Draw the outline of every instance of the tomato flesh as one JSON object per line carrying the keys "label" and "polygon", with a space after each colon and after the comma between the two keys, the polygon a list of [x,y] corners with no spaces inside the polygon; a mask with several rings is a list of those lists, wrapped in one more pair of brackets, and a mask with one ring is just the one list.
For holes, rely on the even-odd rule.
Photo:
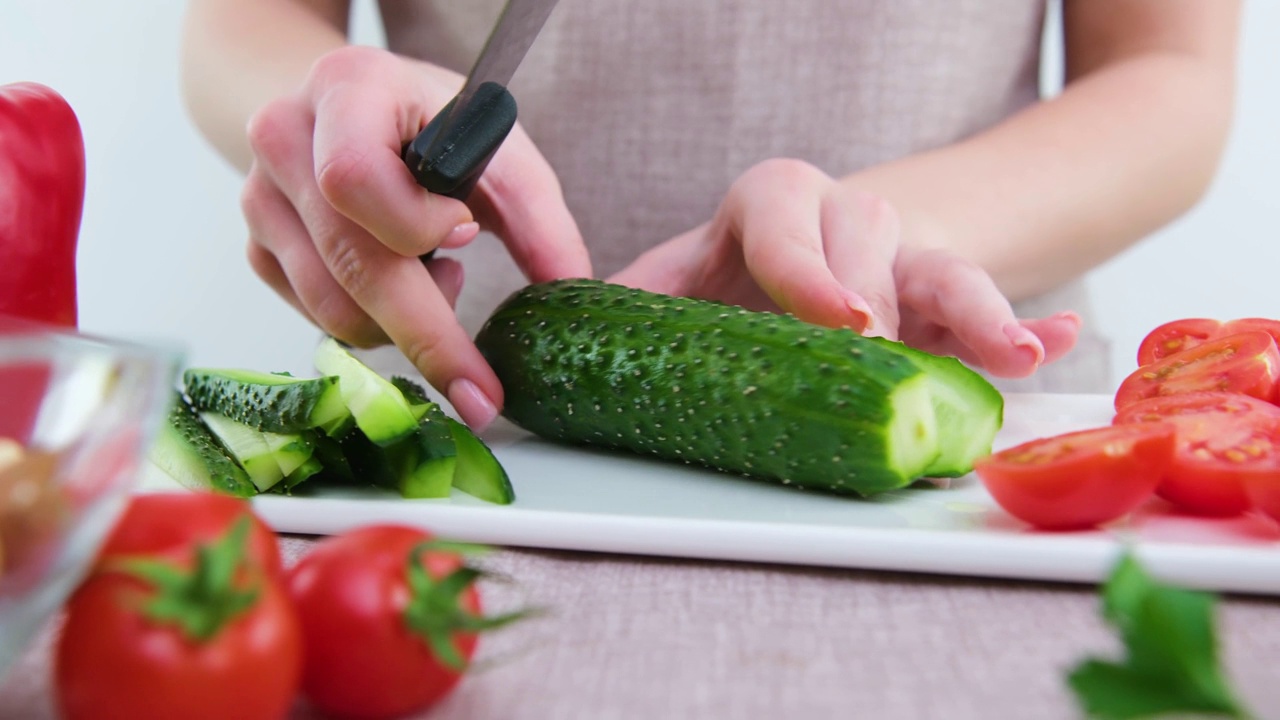
{"label": "tomato flesh", "polygon": [[1147,365],[1172,354],[1198,346],[1211,339],[1246,331],[1257,330],[1269,333],[1280,346],[1280,320],[1265,318],[1241,318],[1225,322],[1204,318],[1186,318],[1168,322],[1152,330],[1140,343],[1137,358],[1138,366]]}
{"label": "tomato flesh", "polygon": [[1139,400],[1191,392],[1211,391],[1240,393],[1268,401],[1275,399],[1277,380],[1280,375],[1280,351],[1271,335],[1262,331],[1254,330],[1216,338],[1190,349],[1179,352],[1137,369],[1121,382],[1114,399],[1115,408],[1119,410]]}
{"label": "tomato flesh", "polygon": [[1095,428],[1033,440],[980,459],[975,465],[975,471],[997,503],[1010,514],[1038,528],[1054,530],[1066,530],[1088,528],[1123,517],[1150,497],[1172,460],[1174,447],[1174,426],[1166,423],[1142,423]]}
{"label": "tomato flesh", "polygon": [[1180,396],[1160,397],[1137,402],[1119,411],[1113,421],[1117,424],[1140,423],[1172,423],[1176,429],[1175,457],[1155,493],[1186,512],[1210,516],[1233,516],[1247,511],[1251,505],[1244,482],[1245,478],[1275,474],[1280,467],[1280,407],[1243,395],[1228,393],[1192,393]]}

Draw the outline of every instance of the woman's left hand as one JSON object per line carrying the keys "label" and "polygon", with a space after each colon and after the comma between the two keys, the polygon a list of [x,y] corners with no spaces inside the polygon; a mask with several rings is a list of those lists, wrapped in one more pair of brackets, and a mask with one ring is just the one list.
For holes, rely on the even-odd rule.
{"label": "woman's left hand", "polygon": [[1042,365],[1060,358],[1075,345],[1081,319],[1069,311],[1041,319],[1017,319],[1008,300],[982,268],[943,247],[926,246],[902,236],[898,213],[886,200],[852,189],[803,161],[778,159],[762,162],[744,173],[732,186],[712,221],[654,247],[609,280],[665,294],[711,299],[759,310],[790,312],[805,321],[829,327],[849,327],[863,334],[884,336],[936,354],[953,355],[1001,377],[1025,377]]}

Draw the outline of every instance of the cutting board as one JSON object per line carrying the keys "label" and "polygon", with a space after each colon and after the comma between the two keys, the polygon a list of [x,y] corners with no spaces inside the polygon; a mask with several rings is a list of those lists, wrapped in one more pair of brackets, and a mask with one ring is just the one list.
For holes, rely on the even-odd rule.
{"label": "cutting board", "polygon": [[[560,445],[545,441],[501,421],[483,435],[508,471],[518,498],[509,506],[493,506],[457,492],[449,499],[411,501],[373,490],[332,491],[313,497],[260,496],[253,501],[265,520],[281,533],[330,534],[377,521],[418,525],[455,539],[500,545],[1038,580],[1093,583],[1104,579],[1118,555],[1129,546],[1157,577],[1189,587],[1280,596],[1280,527],[1265,518],[1204,519],[1181,515],[1156,499],[1128,518],[1103,529],[1080,532],[1037,532],[1000,510],[974,475],[887,493],[869,500],[845,498],[794,489],[647,458]],[[997,450],[1039,436],[1107,424],[1112,416],[1111,397],[1101,395],[1006,394],[1005,424],[996,441]],[[143,486],[152,489],[173,486],[153,469]]]}

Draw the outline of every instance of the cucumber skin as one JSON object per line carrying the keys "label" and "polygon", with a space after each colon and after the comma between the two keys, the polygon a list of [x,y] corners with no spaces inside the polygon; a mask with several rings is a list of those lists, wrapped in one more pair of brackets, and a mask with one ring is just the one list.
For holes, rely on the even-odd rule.
{"label": "cucumber skin", "polygon": [[151,461],[177,480],[185,480],[174,473],[163,453],[184,453],[190,461],[197,463],[201,466],[201,483],[189,489],[214,491],[238,497],[251,497],[257,494],[258,490],[244,470],[232,458],[184,397],[175,392],[169,413],[149,452]]}
{"label": "cucumber skin", "polygon": [[328,393],[337,393],[337,378],[332,376],[293,381],[289,376],[261,374],[269,378],[280,377],[280,384],[259,384],[242,381],[236,378],[253,375],[247,371],[198,368],[185,370],[183,377],[186,392],[197,409],[218,412],[236,421],[264,431],[290,434],[304,432],[326,419],[313,416],[320,403],[333,402]]}
{"label": "cucumber skin", "polygon": [[908,359],[849,330],[819,328],[790,316],[753,312],[713,302],[664,296],[591,280],[564,280],[532,285],[513,294],[497,308],[475,338],[477,345],[505,388],[504,416],[534,434],[555,440],[627,450],[787,484],[865,496],[905,486],[918,477],[889,467],[884,437],[893,412],[889,400],[893,390],[917,377],[923,383],[923,371]]}

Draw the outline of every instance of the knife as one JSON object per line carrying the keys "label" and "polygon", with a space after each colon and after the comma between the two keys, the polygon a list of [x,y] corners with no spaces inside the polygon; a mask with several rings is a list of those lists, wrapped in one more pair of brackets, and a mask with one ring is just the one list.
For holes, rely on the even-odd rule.
{"label": "knife", "polygon": [[506,87],[556,4],[556,0],[508,0],[461,90],[417,135],[404,149],[403,157],[417,183],[431,192],[463,200],[469,195],[492,157],[515,124],[517,111],[515,99]]}

